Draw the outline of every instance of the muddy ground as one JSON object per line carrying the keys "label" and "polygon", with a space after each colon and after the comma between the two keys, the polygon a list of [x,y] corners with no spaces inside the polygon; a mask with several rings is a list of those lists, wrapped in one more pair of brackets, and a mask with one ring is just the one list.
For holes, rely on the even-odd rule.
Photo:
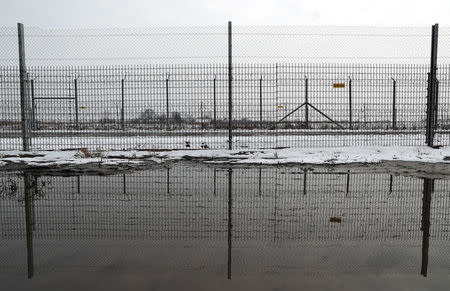
{"label": "muddy ground", "polygon": [[317,170],[333,172],[337,172],[350,171],[354,173],[363,172],[389,173],[398,175],[422,178],[431,178],[440,179],[450,177],[450,164],[446,163],[411,162],[401,161],[383,161],[379,163],[320,164],[299,164],[295,163],[289,164],[273,164],[269,165],[263,164],[238,164],[235,160],[204,158],[190,158],[189,159],[171,160],[164,162],[156,162],[143,159],[123,159],[120,163],[109,164],[94,162],[82,164],[42,165],[35,165],[31,166],[24,163],[8,163],[0,167],[0,171],[7,172],[25,171],[43,175],[56,175],[60,176],[81,175],[110,175],[125,172],[146,170],[152,168],[166,168],[178,163],[200,165],[216,168],[279,168],[294,167],[312,171]]}

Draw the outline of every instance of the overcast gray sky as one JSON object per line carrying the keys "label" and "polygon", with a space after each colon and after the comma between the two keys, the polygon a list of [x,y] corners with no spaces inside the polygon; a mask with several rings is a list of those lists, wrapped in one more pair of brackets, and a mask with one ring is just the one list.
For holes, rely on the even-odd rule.
{"label": "overcast gray sky", "polygon": [[14,26],[18,22],[23,22],[26,26],[55,27],[118,27],[206,25],[222,25],[231,19],[234,25],[378,25],[389,26],[393,25],[410,26],[430,25],[437,22],[443,25],[450,25],[450,0],[404,0],[400,1],[388,0],[367,1],[355,0],[342,0],[338,1],[328,0],[192,0],[188,1],[178,0],[30,0],[1,0],[0,19],[0,26]]}

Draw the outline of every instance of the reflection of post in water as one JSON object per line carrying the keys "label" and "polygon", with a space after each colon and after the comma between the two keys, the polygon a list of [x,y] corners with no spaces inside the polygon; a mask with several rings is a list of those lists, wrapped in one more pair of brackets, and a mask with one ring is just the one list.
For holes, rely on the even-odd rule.
{"label": "reflection of post in water", "polygon": [[33,178],[31,174],[24,172],[24,195],[25,207],[26,229],[26,233],[27,255],[27,262],[28,278],[32,278],[34,273],[33,247],[33,226],[32,228],[33,220],[32,214],[33,212],[33,188]]}
{"label": "reflection of post in water", "polygon": [[33,231],[34,231],[36,226],[35,211],[35,203],[33,197],[37,197],[38,195],[38,186],[37,188],[38,182],[38,177],[35,175],[31,175],[31,187],[30,192],[32,199],[30,199],[31,211],[30,215],[31,217],[31,226]]}
{"label": "reflection of post in water", "polygon": [[393,175],[390,175],[390,180],[389,189],[389,193],[392,193],[393,185]]}
{"label": "reflection of post in water", "polygon": [[[74,196],[75,194],[72,190],[72,230],[75,230],[75,206],[74,204],[75,198]],[[77,180],[77,194],[80,194],[80,175],[76,176]]]}
{"label": "reflection of post in water", "polygon": [[227,277],[230,281],[231,279],[231,261],[232,241],[232,169],[230,169],[232,168],[228,169],[228,258],[227,273]]}
{"label": "reflection of post in water", "polygon": [[276,172],[275,177],[276,177],[274,185],[274,220],[273,237],[273,241],[276,241],[277,239],[277,211],[278,205],[277,201],[278,195],[278,187],[277,189],[279,176],[278,173],[278,169],[276,169],[275,172]]}
{"label": "reflection of post in water", "polygon": [[346,179],[346,195],[348,195],[350,190],[350,174],[348,171]]}
{"label": "reflection of post in water", "polygon": [[307,193],[307,171],[306,169],[302,171],[304,172],[303,175],[303,195],[306,195]]}
{"label": "reflection of post in water", "polygon": [[423,186],[423,197],[422,220],[422,224],[421,229],[423,233],[422,248],[422,255],[421,274],[425,277],[427,276],[428,262],[429,238],[430,234],[430,218],[431,198],[434,187],[434,179],[429,179],[425,178]]}
{"label": "reflection of post in water", "polygon": [[[75,207],[74,203],[75,199],[74,195],[75,195],[74,191],[71,191],[71,194],[72,198],[71,196],[72,212],[72,230],[75,230]],[[77,176],[78,180],[78,187],[79,185],[79,176]],[[79,193],[79,187],[78,189],[78,195]]]}
{"label": "reflection of post in water", "polygon": [[127,175],[123,174],[123,194],[126,195],[127,194],[126,189],[126,176]]}
{"label": "reflection of post in water", "polygon": [[166,177],[167,191],[167,195],[170,195],[170,169],[167,165]]}
{"label": "reflection of post in water", "polygon": [[217,193],[217,170],[218,169],[214,168],[213,177],[213,183],[214,187],[213,188],[213,193],[215,197]]}
{"label": "reflection of post in water", "polygon": [[262,170],[260,167],[259,172],[259,177],[258,188],[258,192],[259,196],[262,196]]}

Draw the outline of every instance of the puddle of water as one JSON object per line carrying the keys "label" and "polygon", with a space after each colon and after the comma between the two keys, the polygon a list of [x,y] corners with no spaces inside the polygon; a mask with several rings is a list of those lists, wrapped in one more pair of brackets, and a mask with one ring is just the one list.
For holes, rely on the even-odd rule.
{"label": "puddle of water", "polygon": [[297,290],[298,284],[314,289],[326,288],[360,290],[361,285],[392,289],[397,288],[447,290],[450,270],[448,243],[450,239],[449,180],[413,177],[341,168],[337,171],[324,168],[308,169],[299,167],[259,168],[224,168],[180,163],[141,171],[102,175],[59,176],[28,172],[7,172],[0,175],[0,280],[7,290],[60,288],[117,289],[129,288],[202,290],[227,289]]}

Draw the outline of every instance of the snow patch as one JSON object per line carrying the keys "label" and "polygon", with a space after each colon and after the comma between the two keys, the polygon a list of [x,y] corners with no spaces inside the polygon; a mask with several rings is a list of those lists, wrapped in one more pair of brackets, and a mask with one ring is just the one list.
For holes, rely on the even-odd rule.
{"label": "snow patch", "polygon": [[170,161],[189,160],[196,160],[211,163],[254,164],[272,165],[283,164],[318,164],[379,163],[383,161],[396,161],[438,163],[450,163],[450,147],[435,149],[424,146],[404,146],[402,147],[351,147],[329,148],[297,148],[254,150],[196,150],[152,151],[110,151],[98,152],[94,157],[87,157],[78,151],[42,151],[38,152],[6,151],[0,152],[0,166],[5,166],[9,164],[17,164],[29,166],[49,166],[93,164],[104,165],[137,164],[145,162],[161,163]]}

